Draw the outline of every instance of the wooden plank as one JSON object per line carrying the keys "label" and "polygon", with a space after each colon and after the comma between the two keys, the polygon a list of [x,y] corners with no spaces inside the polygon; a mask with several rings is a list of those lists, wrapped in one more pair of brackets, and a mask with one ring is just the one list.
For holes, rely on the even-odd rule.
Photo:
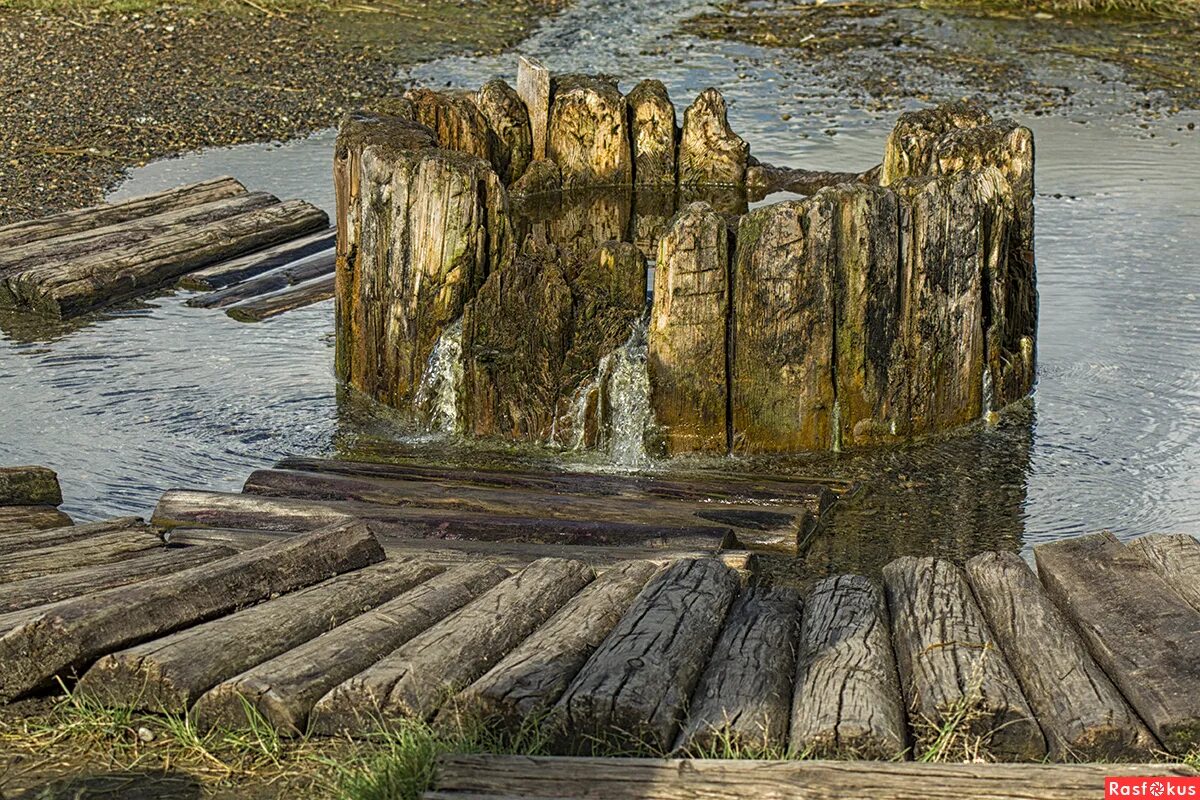
{"label": "wooden plank", "polygon": [[824,800],[828,798],[867,798],[885,800],[1094,800],[1104,795],[1105,778],[1112,773],[1131,776],[1195,776],[1197,771],[1180,764],[1107,765],[1103,764],[1071,765],[966,763],[940,764],[790,760],[575,758],[456,754],[439,756],[434,775],[434,791],[424,797],[533,798],[538,799],[603,798],[607,800],[673,800],[754,798],[758,800]]}
{"label": "wooden plank", "polygon": [[0,534],[0,556],[22,551],[43,548],[78,541],[100,534],[133,529],[145,524],[141,518],[131,516],[91,523],[54,528],[40,531],[26,531]]}
{"label": "wooden plank", "polygon": [[62,495],[56,473],[52,470],[39,466],[16,466],[12,467],[0,467],[0,506],[38,505],[57,506],[62,503]]}
{"label": "wooden plank", "polygon": [[790,742],[792,753],[821,758],[896,759],[907,747],[904,709],[883,594],[873,582],[863,576],[845,575],[827,578],[816,585],[804,605],[793,706]]}
{"label": "wooden plank", "polygon": [[144,524],[122,530],[94,535],[86,539],[39,548],[0,555],[0,584],[18,581],[69,571],[83,567],[112,563],[147,554],[164,546],[163,540],[156,531]]}
{"label": "wooden plank", "polygon": [[183,289],[205,291],[222,289],[334,247],[336,243],[336,228],[329,229],[290,240],[278,245],[218,263],[183,276],[177,284]]}
{"label": "wooden plank", "polygon": [[519,55],[516,91],[526,106],[528,112],[531,130],[533,160],[546,159],[550,103],[551,79],[549,69],[536,59]]}
{"label": "wooden plank", "polygon": [[68,211],[32,220],[23,221],[0,227],[0,247],[6,248],[15,247],[34,241],[56,237],[115,224],[246,193],[246,188],[232,177],[224,176],[122,201],[76,210]]}
{"label": "wooden plank", "polygon": [[1200,738],[1200,614],[1183,600],[1140,555],[1127,549],[1110,532],[1055,541],[1033,548],[1039,575],[1050,597],[1079,630],[1093,657],[1158,739],[1172,753],[1186,753]]}
{"label": "wooden plank", "polygon": [[713,559],[678,562],[652,580],[634,601],[633,605],[577,675],[555,707],[555,723],[562,730],[565,747],[584,751],[597,743],[615,739],[634,746],[665,752],[673,743],[689,699],[718,636],[727,610],[739,588],[738,574]]}
{"label": "wooden plank", "polygon": [[799,593],[789,588],[752,587],[745,590],[730,608],[722,631],[690,703],[687,721],[676,743],[676,750],[684,753],[745,756],[783,751],[786,745],[801,607]]}
{"label": "wooden plank", "polygon": [[0,701],[6,701],[38,688],[54,677],[84,666],[105,654],[209,620],[238,608],[383,559],[383,554],[368,525],[351,521],[174,573],[68,600],[51,606],[44,614],[0,637]]}
{"label": "wooden plank", "polygon": [[593,652],[609,634],[653,574],[659,570],[658,565],[648,561],[632,561],[611,568],[577,594],[540,628],[480,678],[458,694],[439,714],[439,720],[447,716],[461,720],[475,720],[499,724],[514,732],[529,720],[539,718],[556,702]]}
{"label": "wooden plank", "polygon": [[181,715],[204,693],[217,684],[304,643],[410,589],[439,571],[435,568],[407,562],[387,561],[342,575],[194,627],[105,656],[84,673],[75,690],[77,694],[96,700],[105,705]]}
{"label": "wooden plank", "polygon": [[457,565],[394,599],[334,629],[214,687],[196,702],[191,715],[202,729],[244,727],[247,723],[246,707],[253,708],[282,735],[297,736],[305,733],[313,705],[340,683],[354,676],[509,576],[508,571],[491,563]]}
{"label": "wooden plank", "polygon": [[312,256],[280,267],[252,279],[237,283],[222,289],[189,299],[186,303],[190,307],[221,308],[263,295],[279,291],[304,282],[333,273],[335,257],[333,249],[328,249]]}
{"label": "wooden plank", "polygon": [[237,550],[217,545],[201,545],[189,547],[160,548],[143,555],[118,562],[87,567],[5,584],[0,595],[0,615],[56,602],[66,599],[182,570],[234,554]]}
{"label": "wooden plank", "polygon": [[990,552],[976,556],[967,563],[966,572],[984,616],[1011,669],[1015,673],[1045,735],[1051,760],[1108,761],[1151,759],[1158,745],[1087,651],[1071,624],[1052,603],[1028,564],[1015,553]]}
{"label": "wooden plank", "polygon": [[477,679],[556,612],[595,575],[584,563],[560,559],[542,559],[532,564],[417,636],[371,667],[339,685],[317,703],[312,711],[312,729],[323,734],[366,732],[395,717],[430,719],[445,701]]}
{"label": "wooden plank", "polygon": [[17,532],[54,529],[72,525],[73,522],[70,517],[53,506],[45,505],[19,505],[17,506],[0,506],[0,534],[8,534]]}
{"label": "wooden plank", "polygon": [[315,501],[260,497],[251,495],[173,490],[164,493],[152,517],[154,524],[166,528],[183,526],[285,530],[308,530],[349,518],[370,519],[380,536],[414,539],[470,539],[492,541],[521,541],[602,546],[610,545],[716,550],[738,545],[731,529],[713,526],[672,527],[648,524],[565,519],[554,519],[457,512],[342,501]]}
{"label": "wooden plank", "polygon": [[226,308],[226,315],[240,322],[259,322],[287,312],[331,299],[335,294],[335,276],[331,272],[324,277],[320,277],[292,288],[237,303]]}
{"label": "wooden plank", "polygon": [[980,754],[999,760],[1038,760],[1046,756],[1046,743],[1016,680],[993,638],[961,570],[946,560],[904,557],[884,566],[883,575],[886,595],[892,619],[892,633],[902,687],[908,707],[915,757],[961,758]]}
{"label": "wooden plank", "polygon": [[1200,611],[1200,541],[1188,534],[1161,534],[1157,535],[1145,535],[1134,540],[1127,545],[1128,549],[1141,557],[1156,570],[1163,579],[1193,608]]}

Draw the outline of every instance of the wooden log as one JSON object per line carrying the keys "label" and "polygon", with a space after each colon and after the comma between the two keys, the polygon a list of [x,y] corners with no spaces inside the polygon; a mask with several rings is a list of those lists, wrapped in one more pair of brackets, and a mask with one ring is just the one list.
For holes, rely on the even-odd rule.
{"label": "wooden log", "polygon": [[602,78],[578,75],[563,75],[553,81],[546,155],[560,167],[563,188],[606,185],[620,186],[632,184],[633,170],[626,102],[614,83]]}
{"label": "wooden log", "polygon": [[729,238],[727,222],[704,203],[694,203],[681,210],[659,241],[653,302],[648,335],[648,366],[655,420],[663,429],[668,455],[692,452],[725,453],[728,449],[727,329],[730,309]]}
{"label": "wooden log", "polygon": [[1164,580],[1193,608],[1200,612],[1200,543],[1190,534],[1160,534],[1141,536],[1128,544],[1128,549],[1138,555],[1155,569]]}
{"label": "wooden log", "polygon": [[1034,573],[1021,557],[1013,553],[991,552],[972,557],[965,568],[979,605],[1008,663],[1016,675],[1046,737],[1049,757],[1056,761],[1116,761],[1150,759],[1157,748],[1152,736],[1090,655],[1069,622],[1049,599]]}
{"label": "wooden log", "polygon": [[0,228],[0,248],[11,248],[32,242],[94,229],[247,193],[243,185],[231,177],[225,176],[156,193],[132,198],[119,202],[64,212],[37,219],[14,223]]}
{"label": "wooden log", "polygon": [[526,195],[540,195],[556,193],[561,191],[561,173],[556,163],[546,159],[531,161],[522,177],[513,183],[509,190],[511,195],[519,196]]}
{"label": "wooden log", "polygon": [[526,721],[539,719],[559,698],[590,656],[605,639],[658,568],[657,564],[647,561],[632,561],[612,567],[568,601],[554,616],[480,678],[459,693],[440,712],[439,719],[459,723],[469,720],[500,724],[511,731],[517,731]]}
{"label": "wooden log", "polygon": [[209,620],[242,606],[317,582],[333,574],[360,568],[384,558],[380,547],[366,524],[354,522],[336,525],[182,571],[60,602],[50,607],[45,613],[0,637],[0,662],[6,666],[0,673],[0,701],[6,701],[40,687],[55,676],[80,668],[105,654]]}
{"label": "wooden log", "polygon": [[73,525],[73,521],[68,515],[49,505],[22,505],[20,506],[0,506],[0,535],[22,532],[54,529]]}
{"label": "wooden log", "polygon": [[189,299],[186,304],[192,307],[220,308],[281,290],[319,277],[332,276],[335,270],[335,257],[332,249],[311,257],[226,288]]}
{"label": "wooden log", "polygon": [[183,570],[234,554],[237,549],[216,544],[152,550],[146,554],[115,563],[90,566],[5,584],[0,602],[0,615],[31,608]]}
{"label": "wooden log", "polygon": [[38,466],[18,466],[14,467],[0,467],[0,506],[38,505],[57,506],[62,503],[62,496],[56,472],[47,468]]}
{"label": "wooden log", "polygon": [[559,559],[540,559],[410,640],[388,656],[331,691],[312,708],[312,727],[317,733],[364,732],[386,720],[404,717],[429,720],[445,701],[477,679],[540,626],[591,580],[595,573],[583,563]]}
{"label": "wooden log", "polygon": [[694,798],[755,798],[759,800],[867,797],[878,800],[1094,800],[1104,794],[1106,777],[1114,773],[1132,776],[1195,776],[1196,770],[1181,764],[1122,765],[1118,771],[1105,764],[1076,765],[963,763],[941,764],[789,760],[580,758],[456,754],[439,756],[434,772],[433,791],[423,795],[428,800],[499,798],[641,800],[690,800]]}
{"label": "wooden log", "polygon": [[331,228],[326,230],[300,237],[238,258],[232,259],[189,273],[180,278],[178,285],[184,289],[200,291],[212,291],[224,288],[328,250],[332,250],[336,245],[336,231]]}
{"label": "wooden log", "polygon": [[1200,666],[1195,655],[1200,652],[1200,613],[1177,595],[1155,569],[1119,542],[1111,532],[1056,541],[1033,548],[1039,575],[1050,597],[1077,628],[1093,657],[1158,739],[1171,753],[1188,753],[1200,738]]}
{"label": "wooden log", "polygon": [[468,92],[436,91],[426,88],[416,88],[405,93],[405,98],[412,103],[415,121],[433,131],[440,147],[477,157],[491,164],[501,173],[499,164],[495,156],[496,138],[485,117],[477,106],[474,95]]}
{"label": "wooden log", "polygon": [[0,555],[9,555],[20,551],[45,548],[60,544],[71,543],[97,535],[136,528],[144,524],[140,517],[123,517],[100,522],[68,526],[39,531],[24,531],[0,534]]}
{"label": "wooden log", "polygon": [[751,202],[756,202],[778,192],[787,192],[804,195],[812,195],[824,188],[849,183],[877,184],[874,174],[878,168],[862,173],[855,173],[820,171],[778,166],[760,162],[750,157],[746,171],[746,185]]}
{"label": "wooden log", "polygon": [[745,590],[730,608],[721,633],[708,659],[708,664],[691,698],[686,722],[674,747],[683,753],[734,753],[742,755],[782,752],[786,745],[801,607],[800,594],[789,588],[752,587]]}
{"label": "wooden log", "polygon": [[880,181],[881,185],[887,186],[905,178],[924,177],[934,174],[937,145],[946,134],[954,130],[973,128],[989,124],[991,117],[981,105],[973,101],[958,101],[931,108],[901,114],[887,140]]}
{"label": "wooden log", "polygon": [[883,594],[874,583],[862,576],[842,575],[820,581],[805,601],[789,740],[792,753],[813,757],[894,760],[906,751],[905,715]]}
{"label": "wooden log", "polygon": [[675,110],[665,86],[661,81],[649,79],[640,82],[626,96],[629,112],[634,164],[634,182],[639,185],[662,186],[674,186],[676,182],[676,151],[677,131]]}
{"label": "wooden log", "polygon": [[524,56],[518,56],[517,92],[527,108],[531,129],[532,159],[536,161],[546,159],[547,151],[551,82],[550,71],[538,60]]}
{"label": "wooden log", "polygon": [[335,298],[335,275],[329,274],[324,277],[317,278],[292,288],[237,303],[226,308],[226,314],[237,321],[249,323],[262,321],[290,311]]}
{"label": "wooden log", "polygon": [[689,698],[718,636],[728,608],[739,588],[738,574],[712,559],[678,562],[649,582],[601,646],[594,652],[554,708],[554,723],[561,732],[566,748],[585,751],[600,742],[618,742],[663,752],[672,747]]}
{"label": "wooden log", "polygon": [[725,100],[720,91],[710,87],[701,92],[685,111],[678,153],[678,181],[681,186],[701,184],[739,186],[744,184],[750,146],[736,134],[729,125]]}
{"label": "wooden log", "polygon": [[52,263],[34,266],[6,277],[4,283],[15,304],[21,307],[65,318],[150,291],[188,271],[272,245],[327,226],[328,219],[324,212],[303,201],[288,201],[194,227],[186,233],[75,259],[62,264]]}
{"label": "wooden log", "polygon": [[732,528],[715,526],[675,526],[582,519],[535,518],[378,505],[351,501],[309,501],[246,495],[170,490],[161,497],[152,521],[160,527],[199,526],[277,530],[311,530],[351,518],[370,520],[380,536],[414,539],[474,539],[488,541],[523,541],[600,546],[619,545],[719,550],[739,545]]}
{"label": "wooden log", "polygon": [[96,534],[85,539],[39,548],[24,550],[0,556],[0,584],[28,579],[73,570],[77,568],[117,562],[148,553],[163,546],[162,538],[148,526],[140,525],[113,532]]}
{"label": "wooden log", "polygon": [[252,668],[212,688],[197,701],[190,714],[201,729],[246,727],[248,707],[254,709],[283,736],[300,736],[307,730],[309,715],[315,703],[342,682],[348,680],[506,578],[508,571],[488,562],[456,566],[429,579],[422,584],[320,636]]}
{"label": "wooden log", "polygon": [[493,79],[482,86],[474,100],[494,134],[495,160],[500,166],[500,176],[506,185],[510,185],[521,178],[533,159],[532,137],[529,113],[518,92],[501,79]]}
{"label": "wooden log", "polygon": [[958,757],[977,753],[1000,760],[1041,760],[1046,754],[1046,742],[1016,679],[995,642],[960,570],[948,561],[929,558],[902,557],[882,569],[901,684],[908,707],[914,747],[914,758]]}
{"label": "wooden log", "polygon": [[347,573],[224,617],[104,656],[82,676],[74,693],[107,706],[183,715],[206,690],[311,640],[396,597],[436,574],[438,569],[406,562],[388,561]]}

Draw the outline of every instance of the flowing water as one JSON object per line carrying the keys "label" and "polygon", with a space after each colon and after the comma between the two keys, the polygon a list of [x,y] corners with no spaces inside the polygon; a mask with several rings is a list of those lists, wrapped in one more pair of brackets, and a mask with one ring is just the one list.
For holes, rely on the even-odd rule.
{"label": "flowing water", "polygon": [[[1139,94],[1115,82],[1095,80],[1095,66],[1070,61],[1048,64],[1045,78],[1093,99],[1036,117],[1014,110],[1037,136],[1037,241],[1041,304],[1038,386],[1032,405],[938,442],[867,453],[781,459],[691,459],[651,463],[640,438],[646,421],[644,353],[635,340],[609,356],[598,379],[607,384],[616,422],[602,448],[587,453],[569,448],[482,450],[339,391],[333,376],[331,303],[324,303],[257,325],[240,325],[219,312],[183,307],[187,293],[172,294],[49,334],[31,336],[19,319],[0,319],[0,463],[44,463],[60,471],[68,511],[82,519],[149,511],[163,489],[179,486],[236,490],[248,472],[286,454],[373,455],[415,448],[433,458],[697,472],[748,470],[858,478],[865,487],[844,505],[833,534],[816,544],[808,563],[817,570],[875,566],[900,553],[963,555],[992,546],[1020,550],[1040,541],[1107,528],[1124,537],[1167,530],[1200,533],[1200,206],[1200,134],[1182,128],[1195,114],[1150,121],[1128,113],[1140,105]],[[858,171],[876,164],[897,109],[860,103],[849,109],[840,97],[855,75],[809,68],[784,52],[678,34],[677,24],[708,5],[693,1],[579,0],[521,47],[559,70],[604,71],[620,77],[624,89],[643,76],[661,78],[678,102],[713,84],[727,91],[732,123],[763,161],[812,168]],[[137,194],[220,174],[233,173],[252,188],[311,200],[332,212],[332,131],[299,141],[202,152],[137,169],[113,197]],[[408,70],[401,79],[436,85],[474,86],[498,73],[512,79],[514,57],[445,59]],[[439,369],[425,396],[444,430],[453,404],[452,336],[434,357]],[[958,96],[958,85],[946,77],[940,95]]]}

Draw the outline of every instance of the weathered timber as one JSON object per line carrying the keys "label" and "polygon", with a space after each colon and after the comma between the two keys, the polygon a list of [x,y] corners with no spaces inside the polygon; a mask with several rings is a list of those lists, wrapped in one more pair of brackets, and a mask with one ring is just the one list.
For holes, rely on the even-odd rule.
{"label": "weathered timber", "polygon": [[977,600],[1046,737],[1050,759],[1057,761],[1112,761],[1150,759],[1157,748],[1152,736],[1089,654],[1071,624],[1052,603],[1031,569],[1016,553],[990,552],[973,557],[965,567]]}
{"label": "weathered timber", "polygon": [[801,606],[799,594],[790,588],[750,587],[730,607],[721,633],[708,659],[708,664],[691,698],[684,727],[676,743],[676,749],[687,754],[720,751],[727,747],[745,753],[781,751],[786,744]]}
{"label": "weathered timber", "polygon": [[313,729],[323,734],[363,731],[385,720],[400,717],[428,719],[454,694],[472,683],[540,626],[593,578],[593,570],[580,562],[557,559],[541,559],[507,579],[403,645],[371,667],[335,688],[315,705],[312,716]]}
{"label": "weathered timber", "polygon": [[115,563],[95,565],[5,584],[0,599],[0,615],[31,608],[183,570],[234,554],[237,549],[217,544],[203,544],[196,546],[157,549],[142,555]]}
{"label": "weathered timber", "polygon": [[679,212],[659,241],[655,273],[655,284],[648,338],[648,366],[655,420],[662,427],[668,455],[689,452],[725,453],[728,448],[727,322],[730,308],[729,235],[727,223],[706,204],[694,203]]}
{"label": "weathered timber", "polygon": [[1200,541],[1188,534],[1143,535],[1128,544],[1128,549],[1137,554],[1150,564],[1177,593],[1196,610],[1200,612]]}
{"label": "weathered timber", "polygon": [[649,79],[640,82],[626,96],[629,112],[634,164],[633,177],[636,185],[673,186],[676,182],[676,149],[677,133],[675,108],[671,102],[665,85],[660,81]]}
{"label": "weathered timber", "polygon": [[684,113],[678,153],[678,181],[681,186],[691,184],[707,184],[739,186],[744,185],[749,149],[749,145],[733,131],[728,122],[726,105],[723,95],[716,88],[708,88],[701,92]]}
{"label": "weathered timber", "polygon": [[405,97],[412,105],[416,122],[425,126],[435,133],[439,146],[447,150],[468,154],[495,165],[496,139],[487,119],[479,109],[472,93],[457,91],[436,91],[425,88],[417,88],[406,93]]}
{"label": "weathered timber", "polygon": [[226,308],[226,315],[240,322],[259,322],[287,312],[331,299],[335,296],[335,275],[329,274],[324,277],[317,278],[291,288],[263,296],[242,301]]}
{"label": "weathered timber", "polygon": [[730,399],[733,450],[742,452],[826,450],[831,448],[835,405],[833,363],[834,340],[833,283],[830,254],[832,215],[828,205],[808,199],[800,201],[787,201],[753,211],[739,221],[733,267],[733,320],[731,338]]}
{"label": "weathered timber", "polygon": [[313,279],[333,274],[335,270],[335,253],[330,249],[299,261],[278,268],[267,273],[222,289],[191,298],[186,302],[190,307],[218,308],[287,288]]}
{"label": "weathered timber", "polygon": [[18,506],[0,506],[0,535],[18,532],[55,529],[73,525],[73,521],[68,515],[49,505],[20,505]]}
{"label": "weathered timber", "polygon": [[7,276],[3,282],[12,305],[66,318],[153,290],[187,272],[213,263],[285,241],[329,225],[325,213],[305,202],[296,200],[272,205],[193,227],[182,233],[58,263],[37,264]]}
{"label": "weathered timber", "polygon": [[844,575],[821,580],[805,601],[798,655],[790,737],[791,752],[819,758],[895,759],[906,750],[905,716],[884,598],[877,586],[864,576]]}
{"label": "weathered timber", "polygon": [[[1000,760],[1041,760],[1046,754],[1046,742],[1017,681],[994,640],[961,571],[951,563],[940,559],[903,557],[885,566],[883,575],[901,684],[907,703],[916,756],[924,756],[930,751],[955,757],[978,752]],[[944,735],[946,727],[953,728],[949,736]]]}
{"label": "weathered timber", "polygon": [[587,750],[597,742],[615,740],[664,752],[672,746],[688,701],[720,631],[726,612],[740,586],[737,574],[718,561],[705,559],[677,562],[649,582],[607,638],[591,656],[555,706],[553,719],[564,737],[563,745],[572,750]]}
{"label": "weathered timber", "polygon": [[0,662],[6,665],[0,673],[0,700],[9,700],[44,685],[51,678],[79,668],[108,653],[224,614],[238,608],[383,559],[383,553],[367,525],[347,522],[178,572],[68,600],[50,606],[43,614],[0,637]]}
{"label": "weathered timber", "polygon": [[247,193],[246,189],[232,177],[220,177],[214,179],[109,204],[69,211],[37,219],[14,223],[0,228],[0,248],[16,247],[27,243],[112,225]]}
{"label": "weathered timber", "polygon": [[1049,595],[1079,631],[1093,657],[1162,744],[1172,753],[1188,753],[1200,737],[1200,614],[1175,592],[1154,567],[1120,543],[1110,532],[1061,540],[1033,548],[1039,576]]}
{"label": "weathered timber", "polygon": [[611,185],[627,185],[632,183],[633,170],[626,101],[613,82],[602,78],[577,75],[563,75],[553,81],[548,131],[547,154],[560,167],[563,187]]}
{"label": "weathered timber", "polygon": [[510,193],[516,195],[537,195],[561,192],[561,172],[555,163],[547,159],[539,159],[531,162],[520,179],[513,183],[510,188]]}
{"label": "weathered timber", "polygon": [[848,183],[859,183],[878,184],[873,178],[874,170],[863,173],[853,173],[822,171],[779,166],[758,162],[752,157],[746,170],[746,184],[751,201],[758,201],[775,192],[791,192],[796,194],[809,195],[816,194],[820,189]]}
{"label": "weathered timber", "polygon": [[297,736],[305,733],[313,705],[337,685],[354,676],[509,576],[507,570],[490,563],[460,565],[433,577],[405,593],[301,645],[252,668],[206,692],[194,705],[191,715],[202,729],[247,726],[247,707],[255,710],[282,735]]}
{"label": "weathered timber", "polygon": [[880,182],[886,186],[905,178],[928,176],[934,173],[937,146],[944,136],[954,130],[973,128],[989,124],[992,118],[979,104],[972,101],[963,101],[943,104],[936,107],[901,114],[887,140]]}
{"label": "weathered timber", "polygon": [[1115,772],[1131,776],[1195,776],[1196,770],[1181,764],[1122,765],[1118,771],[1105,764],[1073,765],[964,763],[938,764],[788,760],[696,759],[568,758],[536,756],[466,755],[440,755],[436,766],[432,792],[423,795],[428,800],[502,798],[640,800],[673,800],[753,798],[763,800],[867,797],[878,800],[1093,800],[1104,793],[1105,778]]}
{"label": "weathered timber", "polygon": [[505,184],[510,185],[522,176],[533,159],[532,137],[529,113],[519,94],[502,79],[494,79],[484,84],[479,90],[475,102],[495,135],[494,152],[495,160],[500,166],[499,173]]}
{"label": "weathered timber", "polygon": [[534,161],[546,159],[550,105],[551,79],[549,70],[537,60],[526,56],[519,56],[518,61],[517,92],[527,108],[531,131],[532,157]]}
{"label": "weathered timber", "polygon": [[568,601],[555,615],[479,679],[460,692],[441,711],[438,719],[448,718],[453,721],[474,720],[501,724],[511,731],[517,730],[526,722],[544,714],[559,698],[590,656],[609,634],[649,579],[658,569],[658,565],[647,561],[633,561],[612,567]]}
{"label": "weathered timber", "polygon": [[62,495],[56,473],[52,470],[39,466],[18,466],[14,467],[0,467],[0,506],[35,505],[57,506],[62,503]]}
{"label": "weathered timber", "polygon": [[311,640],[410,589],[440,570],[409,562],[388,561],[347,573],[203,624],[108,655],[97,661],[81,678],[74,692],[104,705],[182,715],[204,693],[217,684]]}
{"label": "weathered timber", "polygon": [[95,523],[72,525],[44,530],[26,530],[14,533],[0,533],[0,556],[12,554],[20,551],[38,549],[73,542],[100,534],[136,528],[144,522],[140,517],[122,517]]}
{"label": "weathered timber", "polygon": [[350,501],[315,501],[233,494],[172,490],[163,494],[151,520],[160,527],[198,526],[276,530],[309,530],[353,518],[370,520],[380,536],[414,539],[476,539],[486,541],[524,541],[569,544],[644,546],[716,550],[738,546],[738,540],[731,528],[714,525],[677,526],[584,519],[537,518],[380,505]]}
{"label": "weathered timber", "polygon": [[178,285],[183,289],[206,291],[218,290],[334,248],[336,244],[336,232],[332,228],[288,241],[281,244],[189,273],[180,278]]}
{"label": "weathered timber", "polygon": [[84,539],[0,555],[0,584],[68,571],[81,567],[119,562],[164,546],[161,537],[148,526],[141,525],[113,532],[96,534]]}

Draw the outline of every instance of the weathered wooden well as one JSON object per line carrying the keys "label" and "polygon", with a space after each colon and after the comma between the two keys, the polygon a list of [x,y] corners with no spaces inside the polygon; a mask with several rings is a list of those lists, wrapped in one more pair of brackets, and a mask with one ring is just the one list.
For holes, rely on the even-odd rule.
{"label": "weathered wooden well", "polygon": [[[662,83],[645,80],[624,96],[610,78],[550,75],[523,58],[516,90],[496,79],[475,93],[413,90],[383,113],[348,115],[339,134],[335,167],[338,205],[337,362],[340,379],[382,403],[442,419],[459,433],[594,447],[612,424],[611,358],[645,322],[644,359],[656,446],[666,454],[826,450],[908,440],[973,422],[1029,395],[1034,378],[1037,299],[1033,244],[1033,142],[1030,130],[966,102],[903,114],[891,133],[882,165],[859,175],[776,168],[756,161],[728,123],[724,98],[715,88],[703,91],[682,114],[682,125]],[[749,201],[788,188],[797,198],[749,210]]]}

